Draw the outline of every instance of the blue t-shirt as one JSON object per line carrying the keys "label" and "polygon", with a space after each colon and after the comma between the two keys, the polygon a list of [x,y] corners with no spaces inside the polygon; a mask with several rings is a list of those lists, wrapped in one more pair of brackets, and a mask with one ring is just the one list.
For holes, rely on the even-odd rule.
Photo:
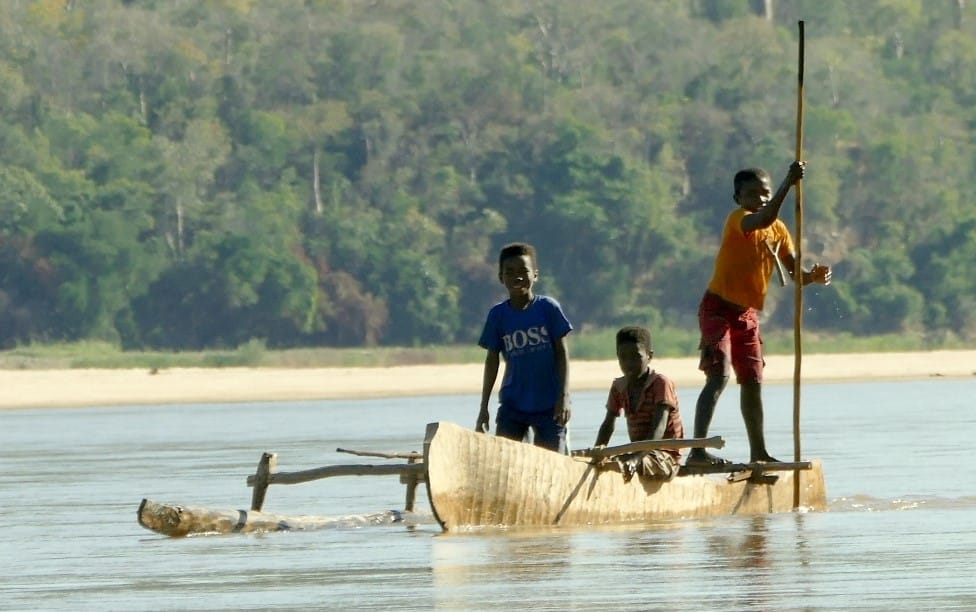
{"label": "blue t-shirt", "polygon": [[515,310],[507,300],[493,306],[489,312],[479,343],[484,348],[499,352],[506,361],[505,373],[499,394],[501,404],[528,413],[544,412],[553,408],[562,391],[552,341],[564,337],[573,329],[556,299],[538,294],[525,310]]}

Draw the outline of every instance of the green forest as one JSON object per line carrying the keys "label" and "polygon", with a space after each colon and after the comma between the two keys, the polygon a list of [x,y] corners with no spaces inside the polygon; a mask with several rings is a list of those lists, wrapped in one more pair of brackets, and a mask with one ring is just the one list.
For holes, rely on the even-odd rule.
{"label": "green forest", "polygon": [[[804,326],[819,333],[860,336],[910,333],[934,343],[976,339],[976,141],[976,8],[961,0],[195,0],[10,0],[0,3],[0,347],[97,340],[128,350],[176,351],[233,348],[256,342],[274,348],[474,344],[489,307],[506,296],[497,278],[497,250],[508,241],[529,241],[539,249],[540,292],[558,298],[577,329],[606,329],[625,324],[697,329],[696,311],[732,201],[732,177],[740,167],[763,166],[778,184],[796,153],[798,20],[805,21],[803,261],[831,264],[834,283],[804,290]],[[772,287],[764,315],[773,327],[792,327],[793,290]],[[793,228],[793,196],[784,205],[784,220]]]}

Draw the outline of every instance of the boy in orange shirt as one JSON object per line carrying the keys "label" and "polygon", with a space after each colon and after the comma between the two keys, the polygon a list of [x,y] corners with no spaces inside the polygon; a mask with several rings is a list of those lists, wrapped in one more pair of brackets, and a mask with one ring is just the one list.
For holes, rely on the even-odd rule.
{"label": "boy in orange shirt", "polygon": [[[738,206],[727,218],[712,278],[699,306],[701,368],[707,377],[697,402],[694,429],[695,438],[706,437],[719,398],[733,369],[740,387],[740,406],[750,445],[750,462],[775,462],[765,448],[761,386],[764,363],[758,313],[762,309],[770,277],[775,267],[794,277],[795,261],[791,236],[784,223],[778,218],[781,207],[791,187],[804,176],[805,162],[795,161],[775,194],[771,196],[771,177],[759,167],[742,170],[734,176],[734,199]],[[810,271],[802,271],[801,285],[813,283],[828,285],[831,279],[830,267],[817,264]],[[707,452],[702,448],[694,448],[685,462],[689,465],[720,465],[730,463]]]}

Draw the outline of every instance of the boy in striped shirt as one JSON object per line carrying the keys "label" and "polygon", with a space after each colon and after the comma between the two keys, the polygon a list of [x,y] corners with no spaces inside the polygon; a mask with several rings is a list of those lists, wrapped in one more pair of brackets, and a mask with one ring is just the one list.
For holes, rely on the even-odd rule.
{"label": "boy in striped shirt", "polygon": [[[651,333],[644,327],[628,326],[620,329],[616,335],[616,350],[618,362],[623,375],[612,382],[606,408],[606,416],[598,431],[595,446],[607,445],[612,437],[616,418],[625,415],[630,441],[683,438],[684,433],[675,388],[671,379],[649,368],[653,355]],[[621,456],[616,459],[627,481],[637,474],[653,479],[672,480],[679,470],[680,453],[679,449],[661,449]]]}

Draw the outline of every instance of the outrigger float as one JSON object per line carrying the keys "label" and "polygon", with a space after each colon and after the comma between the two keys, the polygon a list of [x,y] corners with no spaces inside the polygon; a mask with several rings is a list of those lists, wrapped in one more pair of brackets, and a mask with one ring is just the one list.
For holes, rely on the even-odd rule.
{"label": "outrigger float", "polygon": [[[159,534],[176,537],[198,534],[317,529],[335,523],[335,519],[313,516],[285,516],[261,511],[270,484],[297,484],[335,476],[396,475],[406,487],[405,512],[414,511],[417,485],[424,483],[434,517],[445,531],[491,527],[548,526],[580,526],[718,516],[788,512],[796,509],[825,510],[827,504],[822,466],[819,461],[737,464],[718,467],[682,467],[677,477],[667,483],[637,476],[627,481],[616,467],[615,457],[656,448],[695,447],[722,448],[723,438],[647,441],[575,451],[571,457],[526,444],[476,432],[446,421],[428,424],[422,452],[390,453],[336,449],[360,456],[407,460],[397,464],[334,465],[296,472],[277,472],[277,454],[264,452],[253,475],[247,477],[247,485],[253,488],[250,510],[221,510],[165,504],[143,499],[138,510],[138,524]],[[401,513],[389,512],[366,516],[367,522],[384,523],[399,520]]]}

